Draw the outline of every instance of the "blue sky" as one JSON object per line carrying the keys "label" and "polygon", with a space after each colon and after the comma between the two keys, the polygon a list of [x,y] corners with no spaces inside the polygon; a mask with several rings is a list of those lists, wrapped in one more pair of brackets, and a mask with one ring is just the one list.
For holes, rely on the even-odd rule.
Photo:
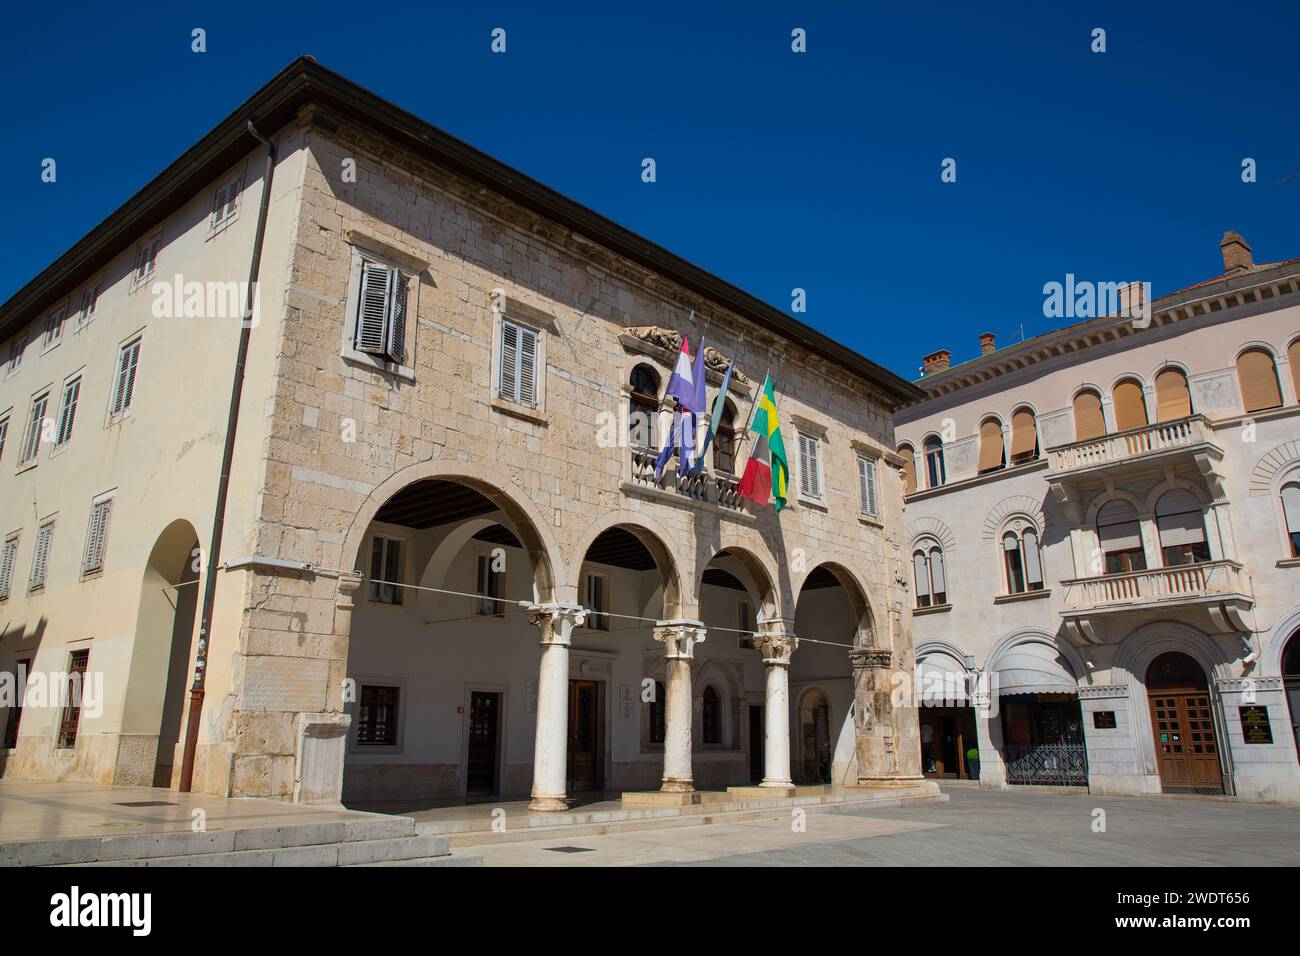
{"label": "blue sky", "polygon": [[[977,333],[992,330],[1003,344],[1054,326],[1042,313],[1043,284],[1069,274],[1099,281],[1150,280],[1158,296],[1221,271],[1217,241],[1228,227],[1245,234],[1260,262],[1300,255],[1300,126],[1294,117],[1300,4],[1289,2],[910,4],[808,3],[492,4],[321,3],[201,4],[192,7],[25,5],[12,9],[0,38],[0,69],[11,95],[0,120],[3,234],[0,299],[8,298],[295,56],[305,53],[444,129],[783,309],[796,286],[808,290],[807,322],[909,378],[924,352],[946,345],[959,361],[978,352]],[[206,29],[208,53],[190,53],[190,30]],[[507,30],[507,53],[488,50],[493,27]],[[808,53],[791,53],[790,32],[807,29]],[[40,182],[44,157],[58,160],[56,184]],[[1258,161],[1258,182],[1240,181],[1244,157]],[[656,159],[658,182],[641,182],[642,158]],[[1093,27],[1107,30],[1105,54],[1090,52]],[[957,182],[940,182],[940,163],[957,160]]]}

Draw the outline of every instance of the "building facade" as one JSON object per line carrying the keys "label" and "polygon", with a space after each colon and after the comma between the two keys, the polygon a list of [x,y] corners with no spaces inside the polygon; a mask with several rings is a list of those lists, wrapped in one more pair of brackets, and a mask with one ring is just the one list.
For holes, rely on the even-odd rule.
{"label": "building facade", "polygon": [[[531,795],[534,809],[558,809],[572,793],[832,783],[891,786],[921,781],[916,712],[888,690],[913,669],[903,534],[903,462],[894,455],[893,410],[921,395],[913,386],[751,297],[304,59],[294,63],[0,310],[6,365],[0,388],[3,566],[0,570],[0,668],[26,676],[26,693],[6,706],[5,776],[176,786],[197,672],[204,681],[192,785],[203,792],[366,806]],[[706,345],[710,406],[735,361],[717,439],[700,474],[653,473],[672,407],[665,390],[684,335]],[[787,509],[744,507],[737,493],[748,411],[770,368],[792,465]],[[208,560],[224,454],[230,475],[219,554]],[[95,699],[33,693],[81,671]],[[246,325],[245,375],[235,418],[228,399]],[[241,300],[251,287],[256,305],[246,323]],[[204,626],[208,577],[216,588]]]}
{"label": "building facade", "polygon": [[906,461],[906,507],[924,771],[931,776],[978,777],[983,786],[1078,785],[1102,794],[1225,793],[1252,800],[1300,802],[1296,729],[1300,652],[1300,260],[1257,265],[1245,240],[1230,231],[1221,242],[1224,274],[1146,305],[1138,292],[1122,310],[1000,349],[986,333],[979,357],[952,367],[946,349],[927,357],[921,385],[928,397],[897,415],[898,452]]}

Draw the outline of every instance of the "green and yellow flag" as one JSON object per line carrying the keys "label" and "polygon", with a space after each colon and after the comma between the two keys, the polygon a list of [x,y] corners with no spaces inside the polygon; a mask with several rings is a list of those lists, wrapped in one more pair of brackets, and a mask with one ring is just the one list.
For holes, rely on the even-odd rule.
{"label": "green and yellow flag", "polygon": [[770,496],[775,499],[775,508],[778,512],[787,501],[788,463],[782,436],[774,392],[769,373],[759,395],[750,428],[758,437],[754,448],[749,457],[738,487],[739,495],[759,505],[767,505]]}

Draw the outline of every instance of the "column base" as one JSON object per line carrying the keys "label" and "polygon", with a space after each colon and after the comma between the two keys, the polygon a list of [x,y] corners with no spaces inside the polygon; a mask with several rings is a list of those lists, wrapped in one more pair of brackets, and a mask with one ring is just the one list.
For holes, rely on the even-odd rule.
{"label": "column base", "polygon": [[534,795],[527,809],[531,812],[566,812],[569,808],[566,798],[562,796],[544,796]]}
{"label": "column base", "polygon": [[767,789],[792,789],[794,786],[793,781],[789,779],[781,780],[773,780],[765,779],[757,786]]}
{"label": "column base", "polygon": [[690,793],[695,791],[692,779],[676,779],[664,778],[660,790],[663,793]]}
{"label": "column base", "polygon": [[920,773],[915,775],[900,775],[874,776],[860,775],[857,779],[857,786],[882,787],[914,787],[930,781]]}

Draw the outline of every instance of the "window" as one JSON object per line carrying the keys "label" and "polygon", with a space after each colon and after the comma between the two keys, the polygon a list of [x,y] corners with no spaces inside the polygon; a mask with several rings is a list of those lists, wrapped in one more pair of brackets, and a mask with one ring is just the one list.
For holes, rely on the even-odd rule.
{"label": "window", "polygon": [[819,444],[817,438],[800,432],[799,436],[800,466],[800,494],[817,499],[821,497],[821,487],[819,457]]}
{"label": "window", "polygon": [[649,718],[650,722],[649,739],[651,744],[663,744],[666,736],[666,693],[665,686],[662,682],[654,681],[654,696],[650,703]]}
{"label": "window", "polygon": [[1011,461],[1013,466],[1037,459],[1039,455],[1039,446],[1036,425],[1036,417],[1034,411],[1028,408],[1021,408],[1012,413],[1012,438]]}
{"label": "window", "polygon": [[1292,481],[1284,485],[1281,491],[1281,499],[1286,526],[1293,557],[1300,557],[1300,482]]}
{"label": "window", "polygon": [[947,604],[946,586],[943,553],[936,543],[920,545],[913,553],[913,557],[916,592],[916,607],[921,608]]}
{"label": "window", "polygon": [[1128,378],[1117,383],[1113,389],[1114,412],[1117,432],[1144,427],[1148,424],[1143,386],[1136,379]]}
{"label": "window", "polygon": [[371,570],[369,588],[369,601],[377,603],[399,605],[403,603],[401,584],[402,569],[401,562],[401,540],[375,535],[372,541]]}
{"label": "window", "polygon": [[917,481],[915,455],[914,449],[908,443],[898,446],[897,453],[903,460],[903,473],[904,495],[911,494],[917,490]]}
{"label": "window", "polygon": [[1102,437],[1106,432],[1100,394],[1093,390],[1088,389],[1080,392],[1073,398],[1073,409],[1077,442]]}
{"label": "window", "polygon": [[21,365],[25,341],[21,335],[10,344],[10,347],[6,375],[11,375],[17,371]]}
{"label": "window", "polygon": [[501,322],[501,340],[498,367],[498,394],[501,398],[530,408],[536,406],[538,331],[503,318]]}
{"label": "window", "polygon": [[1273,357],[1271,353],[1261,348],[1253,348],[1243,352],[1237,359],[1237,368],[1244,410],[1248,413],[1282,406],[1282,402],[1279,384]]}
{"label": "window", "polygon": [[19,541],[19,537],[15,535],[5,540],[2,553],[0,553],[0,599],[5,599],[9,597]]}
{"label": "window", "polygon": [[1005,466],[1005,453],[1002,426],[1001,422],[995,418],[990,418],[982,422],[980,428],[980,445],[978,467],[978,473],[982,474],[998,470]]}
{"label": "window", "polygon": [[861,455],[857,457],[860,491],[860,507],[862,512],[871,517],[879,517],[879,508],[877,488],[877,464],[876,459]]}
{"label": "window", "polygon": [[1170,567],[1208,561],[1210,557],[1200,500],[1191,492],[1185,489],[1173,489],[1163,494],[1157,502],[1156,515],[1159,540],[1164,566]]}
{"label": "window", "polygon": [[80,388],[80,375],[64,385],[55,443],[55,448],[61,447],[71,438],[73,429]]}
{"label": "window", "polygon": [[1157,404],[1157,422],[1165,422],[1187,417],[1192,414],[1190,391],[1186,375],[1178,368],[1171,367],[1164,369],[1157,374],[1155,381]]}
{"label": "window", "polygon": [[1291,370],[1295,395],[1300,399],[1300,337],[1288,345],[1288,364]]}
{"label": "window", "polygon": [[97,309],[97,305],[101,290],[101,284],[97,283],[83,291],[80,301],[76,326],[78,330],[85,327],[93,319]]}
{"label": "window", "polygon": [[120,348],[110,405],[110,418],[115,418],[127,414],[132,405],[142,339],[136,338]]}
{"label": "window", "polygon": [[401,365],[404,359],[408,304],[411,276],[399,269],[373,260],[362,258],[361,263],[356,312],[354,318],[353,348],[358,352],[374,356]]}
{"label": "window", "polygon": [[585,605],[589,612],[585,620],[585,627],[596,630],[609,630],[608,605],[609,579],[604,575],[589,572],[586,576],[585,599]]}
{"label": "window", "polygon": [[737,604],[737,629],[740,633],[738,643],[741,648],[752,649],[754,645],[754,636],[756,632],[756,621],[752,604],[746,600],[739,600]]}
{"label": "window", "polygon": [[13,704],[9,707],[4,739],[3,747],[7,749],[16,749],[25,695],[27,677],[31,670],[32,658],[15,660],[15,696]]}
{"label": "window", "polygon": [[942,440],[937,436],[933,436],[925,441],[925,461],[928,481],[931,488],[942,486],[946,480],[946,475]]}
{"label": "window", "polygon": [[500,558],[499,552],[484,552],[476,555],[474,591],[477,596],[474,600],[474,614],[484,616],[505,616],[505,606],[503,601],[505,578],[504,562]]}
{"label": "window", "polygon": [[61,339],[66,311],[66,307],[60,306],[49,314],[47,321],[44,343],[44,348],[49,348],[58,343]]}
{"label": "window", "polygon": [[0,420],[0,459],[2,459],[5,445],[9,428],[9,417],[7,416]]}
{"label": "window", "polygon": [[108,498],[93,503],[88,526],[86,546],[82,568],[83,575],[102,569],[113,500]]}
{"label": "window", "polygon": [[632,371],[629,383],[630,388],[629,403],[629,443],[635,449],[656,450],[655,425],[659,407],[658,395],[660,380],[660,376],[647,365],[639,364]]}
{"label": "window", "polygon": [[40,526],[35,548],[29,586],[29,590],[38,590],[44,588],[46,582],[54,523],[50,521]]}
{"label": "window", "polygon": [[132,288],[138,288],[152,278],[156,271],[157,260],[160,250],[163,236],[159,233],[143,243],[138,247],[132,279]]}
{"label": "window", "polygon": [[397,746],[398,712],[400,700],[400,686],[362,685],[359,690],[357,733],[357,745],[374,746]]}
{"label": "window", "polygon": [[58,747],[65,749],[74,748],[78,732],[84,682],[88,666],[89,649],[82,649],[70,652],[69,658],[67,687],[69,696],[60,721],[58,739]]}
{"label": "window", "polygon": [[1113,500],[1104,505],[1098,513],[1096,521],[1099,544],[1104,560],[1104,574],[1115,574],[1145,570],[1146,563],[1138,514],[1133,505],[1123,500]]}
{"label": "window", "polygon": [[1027,528],[1020,531],[1007,531],[1003,537],[1003,550],[1007,581],[1007,593],[1014,594],[1042,590],[1044,587],[1038,531],[1033,528]]}
{"label": "window", "polygon": [[720,695],[712,685],[707,685],[704,689],[702,696],[702,739],[704,744],[720,744],[722,740],[722,709]]}
{"label": "window", "polygon": [[713,467],[717,471],[729,474],[735,474],[736,454],[735,406],[726,400],[713,447]]}
{"label": "window", "polygon": [[238,204],[242,182],[242,176],[238,176],[216,188],[214,195],[210,223],[210,228],[215,229],[219,226],[235,218],[238,208]]}
{"label": "window", "polygon": [[20,461],[20,465],[27,464],[35,459],[39,451],[46,411],[48,407],[49,393],[45,392],[33,399],[27,432],[24,440],[23,451]]}

